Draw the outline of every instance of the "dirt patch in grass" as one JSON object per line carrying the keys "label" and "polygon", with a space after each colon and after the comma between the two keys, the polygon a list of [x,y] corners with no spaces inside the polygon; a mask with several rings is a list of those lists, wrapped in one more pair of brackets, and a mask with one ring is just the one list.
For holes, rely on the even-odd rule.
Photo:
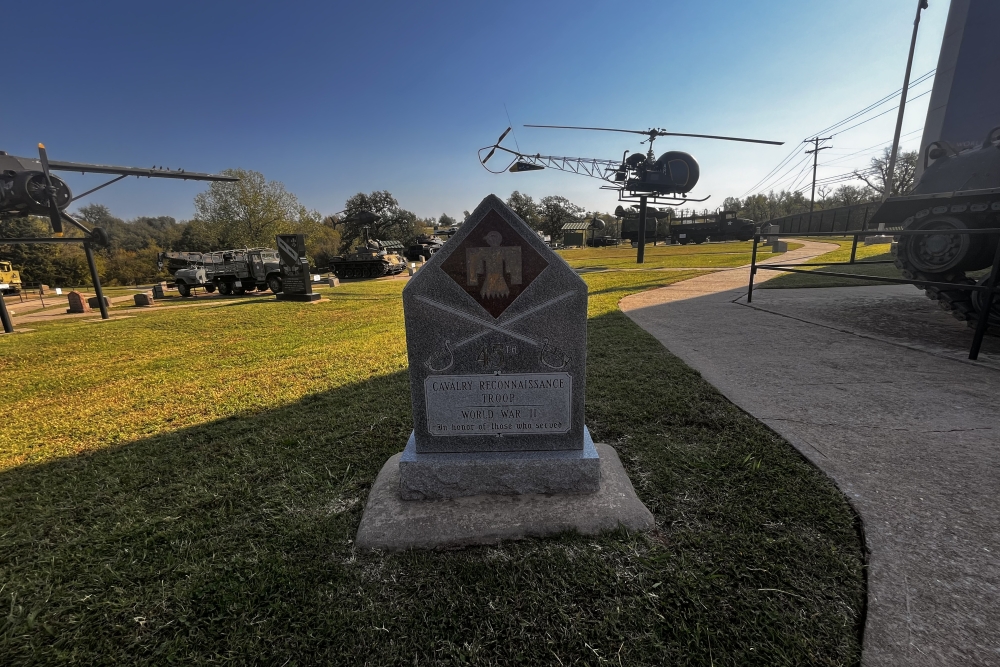
{"label": "dirt patch in grass", "polygon": [[379,281],[342,286],[325,305],[255,302],[152,313],[102,329],[71,322],[43,322],[32,336],[2,338],[3,399],[10,416],[0,427],[0,664],[408,664],[840,665],[857,663],[864,592],[861,549],[851,510],[834,485],[767,428],[738,409],[617,310],[617,300],[629,293],[687,277],[658,271],[591,274],[587,420],[596,438],[616,446],[640,496],[656,515],[658,530],[649,534],[572,535],[456,551],[358,555],[351,544],[371,485],[384,460],[401,449],[411,428],[400,298],[403,282]]}

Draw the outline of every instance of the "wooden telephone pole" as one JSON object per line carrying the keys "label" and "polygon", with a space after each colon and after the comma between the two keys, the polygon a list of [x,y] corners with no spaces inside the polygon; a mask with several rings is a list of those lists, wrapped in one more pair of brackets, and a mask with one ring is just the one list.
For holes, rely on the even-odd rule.
{"label": "wooden telephone pole", "polygon": [[816,137],[804,141],[803,143],[814,143],[814,149],[806,151],[806,154],[813,154],[814,156],[812,187],[812,191],[810,205],[810,214],[812,214],[814,207],[818,161],[818,152],[833,147],[829,146],[820,147],[818,143],[832,139],[832,135],[831,137],[822,138]]}

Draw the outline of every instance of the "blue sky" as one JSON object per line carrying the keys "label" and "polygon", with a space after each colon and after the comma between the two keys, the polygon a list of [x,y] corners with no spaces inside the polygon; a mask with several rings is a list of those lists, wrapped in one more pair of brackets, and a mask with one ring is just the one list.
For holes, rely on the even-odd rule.
{"label": "blue sky", "polygon": [[[491,143],[507,125],[505,103],[522,150],[558,155],[619,158],[624,150],[641,151],[640,136],[521,128],[522,123],[589,125],[731,135],[787,141],[782,148],[691,139],[658,140],[655,148],[690,151],[701,163],[702,177],[692,196],[712,196],[704,206],[717,207],[726,195],[742,195],[805,138],[901,87],[915,0],[716,0],[615,3],[577,2],[437,3],[79,2],[13,3],[2,12],[5,24],[28,26],[6,41],[14,56],[5,69],[0,105],[0,148],[16,155],[34,155],[41,140],[53,159],[214,171],[229,167],[253,169],[282,182],[308,207],[332,214],[355,192],[388,188],[404,206],[422,216],[458,215],[492,192],[505,198],[514,188],[538,197],[558,193],[589,209],[611,211],[618,202],[593,179],[555,172],[491,175],[478,164],[475,150]],[[128,179],[83,201],[107,204],[118,216],[161,215],[189,218],[202,184]],[[842,160],[820,170],[821,178],[865,165],[871,152],[851,153],[891,139],[895,112],[835,138],[823,161]],[[931,0],[922,20],[913,75],[935,68],[948,7],[942,0]],[[928,95],[909,106],[904,134],[922,128]],[[77,193],[102,181],[100,177],[66,176]],[[909,148],[919,144],[918,133],[909,135]]]}

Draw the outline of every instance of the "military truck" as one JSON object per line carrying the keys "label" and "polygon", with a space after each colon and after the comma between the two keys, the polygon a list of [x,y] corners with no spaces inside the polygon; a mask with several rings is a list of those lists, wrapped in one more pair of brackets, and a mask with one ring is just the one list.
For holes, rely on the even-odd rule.
{"label": "military truck", "polygon": [[395,250],[402,250],[402,244],[395,241],[381,241],[374,239],[369,239],[346,256],[336,256],[331,259],[329,268],[340,279],[355,278],[374,278],[397,274],[403,271],[406,265],[404,260]]}
{"label": "military truck", "polygon": [[22,286],[22,282],[18,271],[15,271],[11,263],[6,261],[0,261],[0,294],[16,294],[20,293]]}
{"label": "military truck", "polygon": [[756,226],[752,220],[738,218],[736,211],[722,211],[715,214],[709,214],[685,216],[671,220],[669,228],[672,242],[684,245],[690,243],[701,244],[708,240],[715,241],[729,241],[733,240],[746,241],[751,240],[756,232]]}
{"label": "military truck", "polygon": [[172,275],[180,296],[186,297],[191,295],[191,290],[199,287],[210,293],[217,291],[222,295],[243,294],[256,290],[265,291],[269,289],[275,293],[281,292],[281,281],[278,252],[270,248],[245,248],[203,253],[181,253],[170,252],[160,253],[158,263],[161,269],[166,268]]}

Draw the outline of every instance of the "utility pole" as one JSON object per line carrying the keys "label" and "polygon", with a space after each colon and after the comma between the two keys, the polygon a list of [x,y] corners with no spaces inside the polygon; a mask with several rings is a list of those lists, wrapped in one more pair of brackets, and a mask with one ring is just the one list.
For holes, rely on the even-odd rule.
{"label": "utility pole", "polygon": [[814,156],[812,187],[812,191],[810,205],[810,214],[812,214],[814,207],[818,161],[818,152],[833,147],[829,146],[820,147],[818,143],[832,139],[832,136],[824,138],[815,137],[812,139],[806,139],[803,143],[814,143],[814,149],[806,151],[806,154],[813,154]]}
{"label": "utility pole", "polygon": [[920,19],[922,10],[928,8],[928,0],[919,0],[914,21],[910,47],[904,78],[893,143],[886,175],[886,189],[883,200],[891,196],[893,189],[894,171],[896,162],[909,84],[912,64]]}

